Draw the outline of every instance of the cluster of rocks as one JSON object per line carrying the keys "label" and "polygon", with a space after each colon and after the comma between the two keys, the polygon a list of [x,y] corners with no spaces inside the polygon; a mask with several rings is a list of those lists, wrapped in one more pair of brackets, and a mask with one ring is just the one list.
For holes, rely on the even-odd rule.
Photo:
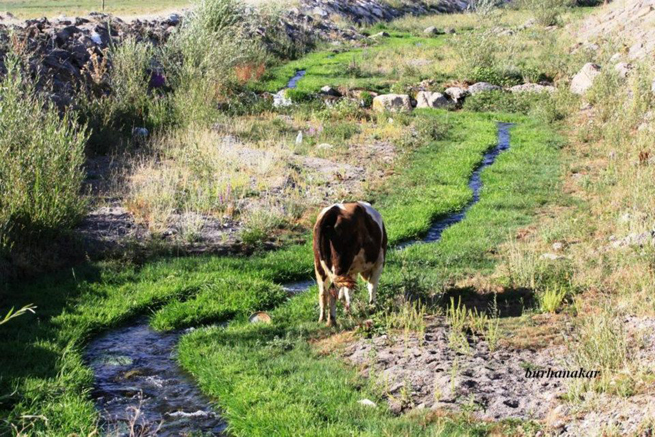
{"label": "cluster of rocks", "polygon": [[29,58],[29,68],[32,76],[40,78],[43,83],[49,83],[53,99],[56,103],[68,103],[64,100],[70,96],[78,80],[85,74],[92,57],[97,56],[101,62],[107,48],[113,43],[119,43],[129,36],[155,44],[160,44],[181,23],[181,16],[177,14],[151,20],[136,20],[128,22],[116,17],[98,13],[93,13],[85,17],[70,18],[64,17],[50,20],[46,18],[18,21],[10,15],[0,16],[0,74],[6,73],[5,58],[7,51],[11,50]]}
{"label": "cluster of rocks", "polygon": [[379,112],[390,111],[394,112],[405,111],[411,111],[413,107],[420,108],[453,108],[461,106],[466,97],[486,92],[495,91],[505,91],[513,93],[550,93],[556,90],[555,86],[532,83],[523,84],[504,89],[505,88],[485,82],[479,82],[468,86],[452,86],[445,89],[443,93],[423,90],[418,91],[416,95],[416,99],[412,99],[408,94],[390,94],[380,95],[374,98],[373,103],[373,109]]}
{"label": "cluster of rocks", "polygon": [[[593,63],[586,63],[581,69],[572,79],[570,86],[571,93],[582,95],[586,94],[592,87],[597,78],[601,75],[602,69],[600,65]],[[632,63],[624,62],[617,62],[621,59],[621,55],[618,53],[610,58],[610,63],[614,63],[613,69],[620,79],[626,79],[631,75],[634,69],[634,65]],[[652,81],[651,92],[655,93],[655,80]]]}
{"label": "cluster of rocks", "polygon": [[467,9],[470,2],[466,0],[443,0],[439,2],[417,1],[402,1],[397,4],[391,5],[390,3],[378,0],[335,1],[329,0],[304,0],[298,9],[305,14],[316,16],[325,19],[329,19],[338,16],[358,24],[371,24],[381,21],[389,21],[405,15],[423,15],[431,13],[445,13],[460,12]]}
{"label": "cluster of rocks", "polygon": [[579,41],[602,41],[609,35],[620,35],[627,48],[627,55],[629,59],[639,59],[646,58],[655,51],[655,6],[652,0],[627,0],[622,2],[618,2],[601,14],[595,14],[587,20],[578,33]]}

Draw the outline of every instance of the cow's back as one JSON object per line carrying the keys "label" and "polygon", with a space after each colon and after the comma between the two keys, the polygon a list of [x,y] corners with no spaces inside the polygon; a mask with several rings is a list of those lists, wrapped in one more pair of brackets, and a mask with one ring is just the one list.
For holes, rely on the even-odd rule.
{"label": "cow's back", "polygon": [[326,208],[320,213],[314,228],[313,243],[315,267],[321,277],[332,277],[344,275],[354,266],[359,274],[364,267],[358,268],[355,264],[365,266],[384,261],[387,245],[387,237],[381,215],[370,205],[364,202],[336,204]]}

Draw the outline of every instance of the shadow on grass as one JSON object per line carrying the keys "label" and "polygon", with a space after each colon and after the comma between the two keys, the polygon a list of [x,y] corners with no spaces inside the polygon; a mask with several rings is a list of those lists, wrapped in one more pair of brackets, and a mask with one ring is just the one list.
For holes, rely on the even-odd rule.
{"label": "shadow on grass", "polygon": [[452,288],[446,291],[438,304],[445,309],[449,307],[451,302],[460,303],[468,309],[491,315],[496,312],[499,317],[519,317],[527,310],[536,308],[538,304],[534,291],[527,288],[509,288],[499,293],[491,293],[481,294],[473,287],[461,287],[457,288]]}

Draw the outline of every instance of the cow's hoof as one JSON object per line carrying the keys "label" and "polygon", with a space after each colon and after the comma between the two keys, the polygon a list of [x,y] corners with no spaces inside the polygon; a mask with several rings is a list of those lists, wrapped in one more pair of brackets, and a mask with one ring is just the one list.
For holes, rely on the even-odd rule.
{"label": "cow's hoof", "polygon": [[320,315],[318,321],[319,323],[324,322],[325,318],[324,315]]}

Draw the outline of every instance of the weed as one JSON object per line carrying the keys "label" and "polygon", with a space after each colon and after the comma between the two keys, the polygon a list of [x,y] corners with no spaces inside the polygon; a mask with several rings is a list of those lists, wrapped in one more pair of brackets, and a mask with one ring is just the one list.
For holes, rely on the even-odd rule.
{"label": "weed", "polygon": [[446,315],[450,328],[448,339],[450,348],[456,351],[467,354],[470,353],[470,347],[467,336],[466,330],[469,322],[468,311],[466,307],[461,305],[461,297],[458,301],[456,306],[454,298],[451,298],[451,303],[447,310]]}
{"label": "weed", "polygon": [[568,292],[564,287],[554,288],[556,287],[548,287],[543,291],[538,294],[539,304],[541,311],[549,313],[554,313],[558,311],[561,307],[565,300],[567,296]]}

